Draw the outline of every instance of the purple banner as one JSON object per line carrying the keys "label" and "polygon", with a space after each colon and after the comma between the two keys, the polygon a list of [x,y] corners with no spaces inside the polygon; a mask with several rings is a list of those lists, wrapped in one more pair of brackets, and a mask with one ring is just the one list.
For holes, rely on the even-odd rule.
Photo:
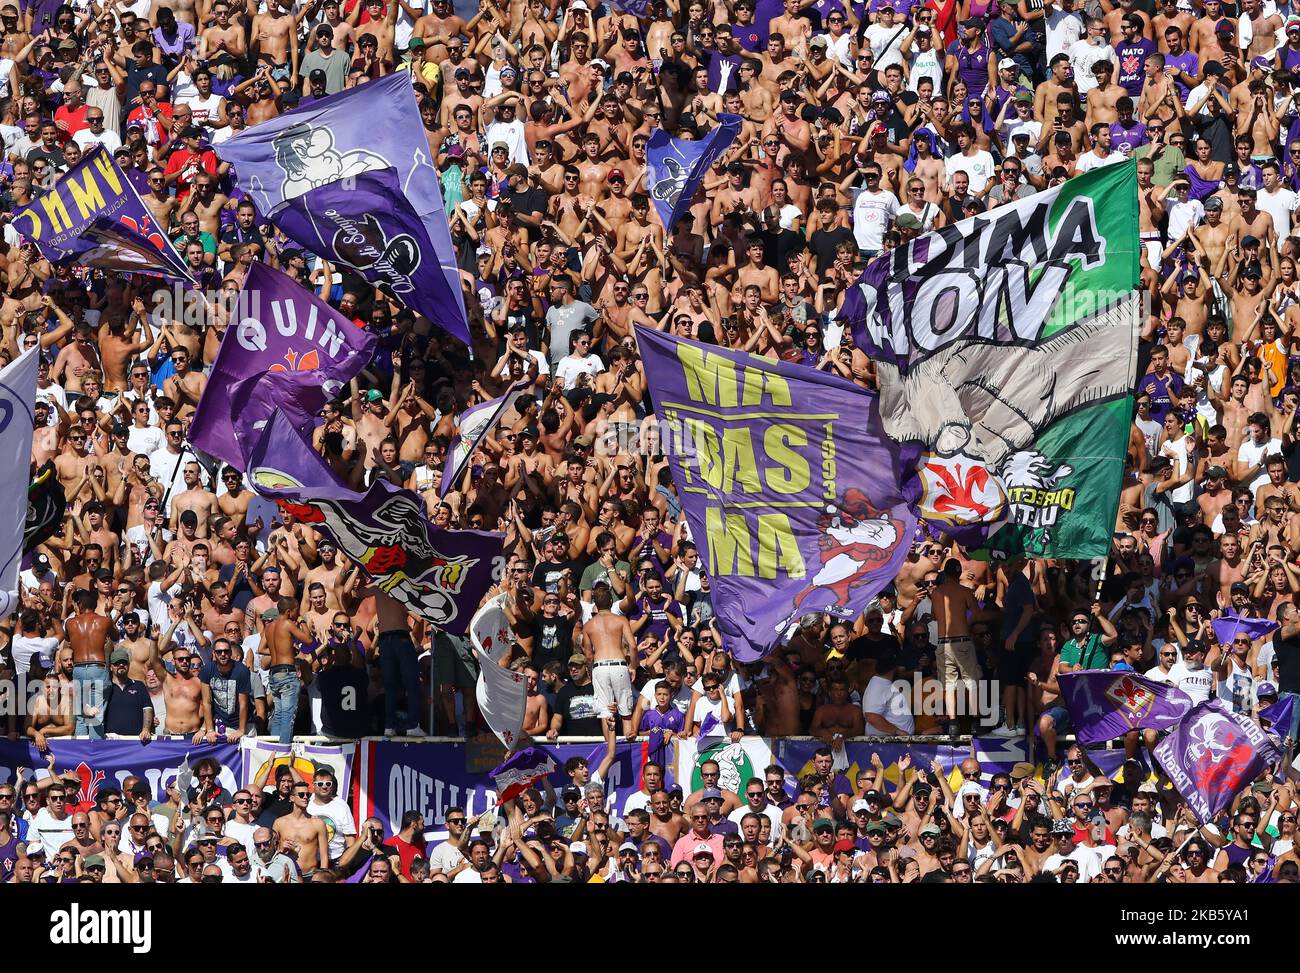
{"label": "purple banner", "polygon": [[[135,776],[149,782],[157,801],[166,800],[166,788],[175,782],[178,770],[187,757],[191,768],[204,757],[216,758],[221,767],[220,784],[229,791],[237,790],[243,777],[241,752],[237,744],[196,745],[185,739],[156,739],[146,744],[133,740],[52,739],[49,745],[56,758],[55,772],[74,771],[82,781],[79,793],[69,800],[68,811],[90,810],[101,788],[120,788],[126,777]],[[18,768],[41,771],[38,776],[44,776],[47,760],[28,742],[0,740],[0,782],[14,782]]]}
{"label": "purple banner", "polygon": [[461,477],[474,452],[491,431],[495,428],[502,414],[517,395],[527,389],[529,382],[520,382],[513,386],[502,396],[468,408],[458,417],[456,432],[448,449],[439,494],[443,497]]}
{"label": "purple banner", "polygon": [[[218,156],[235,166],[238,184],[271,220],[301,245],[360,270],[368,279],[390,285],[397,297],[450,334],[469,344],[470,339],[458,267],[441,195],[438,173],[432,164],[409,73],[401,72],[346,90],[252,127],[217,147]],[[303,206],[322,224],[317,232]]]}
{"label": "purple banner", "polygon": [[1183,722],[1173,729],[1155,748],[1154,755],[1201,824],[1209,822],[1230,805],[1234,795],[1281,759],[1281,755],[1260,726],[1250,719],[1233,713],[1218,698],[1212,698],[1195,707]]}
{"label": "purple banner", "polygon": [[1130,671],[1108,670],[1085,670],[1080,672],[1062,673],[1058,676],[1063,701],[1070,713],[1078,740],[1083,744],[1101,743],[1120,737],[1132,730],[1142,728],[1165,730],[1179,723],[1192,707],[1192,699],[1172,684],[1156,682]]}
{"label": "purple banner", "polygon": [[699,140],[675,139],[662,129],[652,129],[646,149],[648,191],[667,233],[671,233],[676,222],[688,209],[710,168],[725,152],[738,136],[743,120],[740,116],[722,113],[718,116],[719,124]]}
{"label": "purple banner", "polygon": [[[193,445],[243,470],[243,455],[253,444],[238,442],[235,417],[255,426],[266,420],[275,408],[294,409],[295,426],[316,412],[368,363],[377,339],[374,334],[359,328],[288,277],[258,261],[251,266],[191,424],[189,436]],[[240,385],[268,373],[277,381]]]}
{"label": "purple banner", "polygon": [[716,590],[714,603],[725,642],[741,662],[760,658],[800,616],[826,611],[840,618],[857,617],[878,591],[893,580],[909,550],[916,523],[902,479],[903,459],[883,434],[875,395],[825,372],[680,339],[640,327],[637,334],[670,465],[691,530]]}
{"label": "purple banner", "polygon": [[43,256],[57,264],[76,263],[112,271],[154,274],[193,283],[186,267],[126,176],[103,146],[96,146],[58,180],[53,189],[14,213],[13,226],[36,244]]}
{"label": "purple banner", "polygon": [[[909,755],[913,771],[929,773],[933,759],[939,759],[946,777],[955,774],[962,761],[973,756],[980,762],[982,781],[987,784],[994,773],[1009,773],[1015,765],[1030,760],[1024,738],[975,738],[974,745],[920,744],[862,741],[845,742],[846,776],[851,784],[858,772],[872,770],[871,754],[878,755],[885,768],[888,785],[885,790],[892,795],[900,785],[897,763],[901,757]],[[774,755],[784,770],[788,781],[795,781],[801,774],[814,772],[812,761],[815,751],[825,745],[819,740],[802,740],[774,739]],[[761,775],[762,767],[756,770]]]}
{"label": "purple banner", "polygon": [[[446,837],[444,821],[448,807],[459,806],[471,817],[497,805],[499,795],[490,770],[502,752],[500,747],[481,747],[455,743],[404,744],[399,742],[373,741],[361,744],[360,784],[354,809],[358,823],[371,815],[383,821],[387,834],[395,833],[406,810],[421,810],[425,821],[425,836],[431,841]],[[614,760],[606,779],[606,793],[615,812],[621,815],[627,799],[640,788],[646,748],[643,742],[617,743]],[[593,772],[605,755],[605,744],[551,744],[534,748],[539,755],[554,761],[555,770],[548,775],[557,797],[569,780],[563,769],[565,762],[576,755],[587,759]],[[492,762],[479,763],[480,755]],[[541,780],[535,785],[544,792]]]}
{"label": "purple banner", "polygon": [[437,528],[425,517],[423,501],[416,494],[379,479],[363,494],[344,486],[285,414],[279,411],[269,420],[249,455],[247,470],[250,483],[259,494],[277,501],[286,511],[334,540],[341,552],[360,565],[379,587],[405,606],[408,611],[452,633],[463,633],[488,589],[501,576],[503,534],[464,530],[454,531]]}
{"label": "purple banner", "polygon": [[1212,619],[1211,625],[1217,642],[1223,646],[1229,646],[1237,634],[1246,635],[1253,641],[1275,631],[1280,627],[1278,622],[1266,619],[1241,616],[1234,614],[1226,614],[1220,617]]}

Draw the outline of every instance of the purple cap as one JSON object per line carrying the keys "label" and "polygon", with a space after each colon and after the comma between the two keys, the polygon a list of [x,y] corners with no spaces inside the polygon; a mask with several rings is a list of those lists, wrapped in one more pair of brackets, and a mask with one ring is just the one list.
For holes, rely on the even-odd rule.
{"label": "purple cap", "polygon": [[1264,56],[1257,56],[1251,60],[1251,67],[1266,71],[1272,71],[1272,61],[1268,58]]}

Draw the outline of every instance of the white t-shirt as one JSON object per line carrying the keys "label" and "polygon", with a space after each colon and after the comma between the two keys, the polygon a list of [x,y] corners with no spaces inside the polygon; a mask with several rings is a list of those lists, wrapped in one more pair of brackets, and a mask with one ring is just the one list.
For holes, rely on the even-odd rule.
{"label": "white t-shirt", "polygon": [[181,103],[190,106],[192,115],[192,123],[200,126],[210,124],[214,125],[219,117],[221,105],[223,100],[221,96],[213,93],[206,99],[201,98],[197,93],[186,98],[180,99]]}
{"label": "white t-shirt", "polygon": [[83,153],[95,145],[101,145],[112,154],[121,147],[121,139],[116,133],[105,128],[97,135],[87,128],[78,131],[73,136],[73,141],[81,147]]}
{"label": "white t-shirt", "polygon": [[1166,672],[1157,665],[1143,674],[1144,678],[1163,684],[1174,684],[1173,669],[1168,672]]}
{"label": "white t-shirt", "polygon": [[466,860],[460,849],[453,845],[448,841],[444,841],[431,850],[427,856],[431,871],[436,870],[443,872],[449,872]]}
{"label": "white t-shirt", "polygon": [[72,821],[72,814],[68,813],[61,820],[54,817],[48,808],[42,808],[35,816],[29,827],[27,841],[29,852],[38,847],[44,850],[46,860],[49,861],[62,845],[73,838]]}
{"label": "white t-shirt", "polygon": [[1122,153],[1111,151],[1104,157],[1098,156],[1094,149],[1080,155],[1076,162],[1076,168],[1079,173],[1085,173],[1089,171],[1125,162],[1126,158]]}
{"label": "white t-shirt", "polygon": [[29,637],[16,634],[11,641],[11,654],[15,667],[15,672],[21,674],[30,671],[30,664],[33,656],[39,656],[42,668],[49,669],[53,665],[53,653],[59,645],[59,640],[51,637]]}
{"label": "white t-shirt", "polygon": [[328,845],[331,862],[338,861],[348,846],[348,839],[355,836],[357,832],[352,812],[345,801],[337,796],[323,805],[313,798],[308,804],[307,811],[310,816],[320,818],[325,821],[328,835]]}
{"label": "white t-shirt", "polygon": [[872,50],[876,69],[881,70],[892,65],[901,65],[903,61],[900,46],[910,31],[906,24],[895,24],[889,27],[876,23],[867,27],[865,34]]}
{"label": "white t-shirt", "polygon": [[599,356],[595,354],[591,354],[583,358],[576,358],[571,355],[566,356],[556,365],[555,376],[564,382],[565,391],[575,388],[578,375],[585,374],[594,375],[604,370],[605,366]]}
{"label": "white t-shirt", "polygon": [[1281,187],[1271,194],[1262,188],[1257,191],[1257,205],[1259,209],[1269,214],[1272,218],[1280,249],[1282,242],[1291,234],[1292,214],[1296,207],[1299,198],[1292,190]]}
{"label": "white t-shirt", "polygon": [[886,189],[874,192],[864,191],[859,194],[854,204],[853,217],[853,230],[856,242],[860,250],[875,252],[883,248],[883,235],[892,223],[899,207],[899,203],[895,195]]}
{"label": "white t-shirt", "polygon": [[[689,707],[690,701],[694,693],[684,682],[678,689],[671,700],[671,704],[684,715]],[[653,708],[656,704],[654,690],[659,680],[651,678],[641,690],[640,695],[647,703],[649,708]]]}
{"label": "white t-shirt", "polygon": [[[866,687],[862,703],[863,714],[874,714],[882,716],[905,735],[911,735],[914,730],[914,721],[906,695],[894,685],[892,681],[879,676],[873,676]],[[882,736],[890,734],[875,727],[868,721],[865,726],[865,736]]]}
{"label": "white t-shirt", "polygon": [[[1261,445],[1248,438],[1241,443],[1238,451],[1237,460],[1245,466],[1251,466],[1262,463],[1266,456],[1281,453],[1282,445],[1279,439],[1271,438]],[[1260,469],[1249,485],[1252,495],[1262,486],[1270,482],[1266,469]]]}
{"label": "white t-shirt", "polygon": [[773,836],[779,835],[782,821],[782,811],[769,802],[762,811],[752,812],[747,803],[734,810],[728,815],[727,820],[739,826],[746,815],[753,813],[764,815],[769,819],[771,826],[771,832]]}
{"label": "white t-shirt", "polygon": [[1179,662],[1170,670],[1170,681],[1178,688],[1188,695],[1195,704],[1207,701],[1213,689],[1214,683],[1213,671],[1208,667],[1204,666],[1196,670],[1191,670],[1184,663]]}
{"label": "white t-shirt", "polygon": [[1050,856],[1043,862],[1042,871],[1050,873],[1054,873],[1066,860],[1073,860],[1079,867],[1078,885],[1087,884],[1100,873],[1102,860],[1097,850],[1077,844],[1073,851],[1067,855],[1054,854]]}
{"label": "white t-shirt", "polygon": [[[943,62],[932,45],[928,50],[922,51],[914,49],[911,55],[910,73],[907,84],[908,91],[916,92],[922,79],[928,78],[932,80],[935,91],[942,90],[942,72]],[[845,65],[852,70],[853,65]]]}
{"label": "white t-shirt", "polygon": [[1056,6],[1045,16],[1046,50],[1046,59],[1049,63],[1057,54],[1067,53],[1074,43],[1084,36],[1085,30],[1082,18],[1078,13],[1062,11]]}
{"label": "white t-shirt", "polygon": [[1078,90],[1082,95],[1098,86],[1092,70],[1094,64],[1107,59],[1113,64],[1117,60],[1115,52],[1109,44],[1092,45],[1086,36],[1071,45],[1067,51]]}
{"label": "white t-shirt", "polygon": [[969,193],[976,194],[982,192],[994,175],[995,164],[992,155],[984,150],[979,150],[969,157],[959,152],[945,159],[946,174],[950,181],[955,172],[965,172],[969,179]]}

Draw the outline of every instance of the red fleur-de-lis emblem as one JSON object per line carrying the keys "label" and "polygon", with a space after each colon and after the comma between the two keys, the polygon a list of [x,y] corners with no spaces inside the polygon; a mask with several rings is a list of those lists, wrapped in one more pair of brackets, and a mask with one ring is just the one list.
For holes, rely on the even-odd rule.
{"label": "red fleur-de-lis emblem", "polygon": [[300,356],[292,349],[285,352],[284,359],[288,363],[288,367],[278,362],[271,365],[268,370],[272,372],[285,372],[297,370],[311,370],[319,367],[319,356],[317,351],[314,349]]}
{"label": "red fleur-de-lis emblem", "polygon": [[106,779],[103,771],[94,771],[83,761],[76,767],[76,772],[81,782],[77,797],[79,801],[74,805],[67,807],[69,813],[88,811],[95,806],[98,787]]}
{"label": "red fleur-de-lis emblem", "polygon": [[141,223],[137,223],[134,219],[128,216],[122,216],[122,222],[148,241],[157,249],[163,250],[165,246],[164,238],[154,230],[151,218],[146,216]]}
{"label": "red fleur-de-lis emblem", "polygon": [[933,505],[934,509],[939,512],[962,511],[972,511],[982,517],[992,508],[976,499],[977,494],[987,488],[989,475],[985,467],[977,465],[966,468],[964,475],[962,466],[958,465],[952,470],[940,465],[927,464],[926,469],[938,478],[945,492],[936,498]]}

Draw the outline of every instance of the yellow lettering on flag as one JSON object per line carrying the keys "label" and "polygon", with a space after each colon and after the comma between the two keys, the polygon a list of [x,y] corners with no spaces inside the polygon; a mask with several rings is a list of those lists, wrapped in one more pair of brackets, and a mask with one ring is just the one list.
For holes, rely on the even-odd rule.
{"label": "yellow lettering on flag", "polygon": [[805,446],[808,442],[806,431],[795,425],[784,423],[777,423],[767,427],[764,433],[764,453],[773,464],[765,468],[765,480],[767,487],[778,493],[788,495],[800,493],[809,487],[811,480],[809,463],[793,447]]}
{"label": "yellow lettering on flag", "polygon": [[709,553],[709,564],[714,576],[734,575],[754,577],[754,568],[750,544],[749,526],[744,515],[727,515],[719,508],[712,506],[706,509],[705,516]]}
{"label": "yellow lettering on flag", "polygon": [[684,373],[688,395],[695,401],[717,406],[732,407],[737,406],[737,379],[733,362],[723,356],[683,343],[677,343],[677,354]]}
{"label": "yellow lettering on flag", "polygon": [[770,400],[770,404],[776,406],[790,406],[792,403],[789,385],[784,377],[761,369],[746,367],[743,398],[743,405],[754,406],[762,404],[765,394]]}
{"label": "yellow lettering on flag", "polygon": [[108,185],[113,195],[120,195],[123,189],[117,168],[111,156],[101,147],[94,159],[94,165]]}
{"label": "yellow lettering on flag", "polygon": [[80,182],[73,176],[66,177],[65,184],[71,192],[73,200],[82,218],[88,219],[98,212],[105,208],[105,201],[99,185],[91,168],[86,168],[82,174],[82,178]]}
{"label": "yellow lettering on flag", "polygon": [[45,212],[50,224],[51,230],[57,234],[71,228],[71,222],[67,209],[60,195],[56,190],[41,197],[38,201]]}
{"label": "yellow lettering on flag", "polygon": [[778,571],[782,571],[790,578],[804,577],[807,571],[787,516],[782,513],[765,513],[758,516],[759,564],[759,576],[768,579],[776,579]]}

